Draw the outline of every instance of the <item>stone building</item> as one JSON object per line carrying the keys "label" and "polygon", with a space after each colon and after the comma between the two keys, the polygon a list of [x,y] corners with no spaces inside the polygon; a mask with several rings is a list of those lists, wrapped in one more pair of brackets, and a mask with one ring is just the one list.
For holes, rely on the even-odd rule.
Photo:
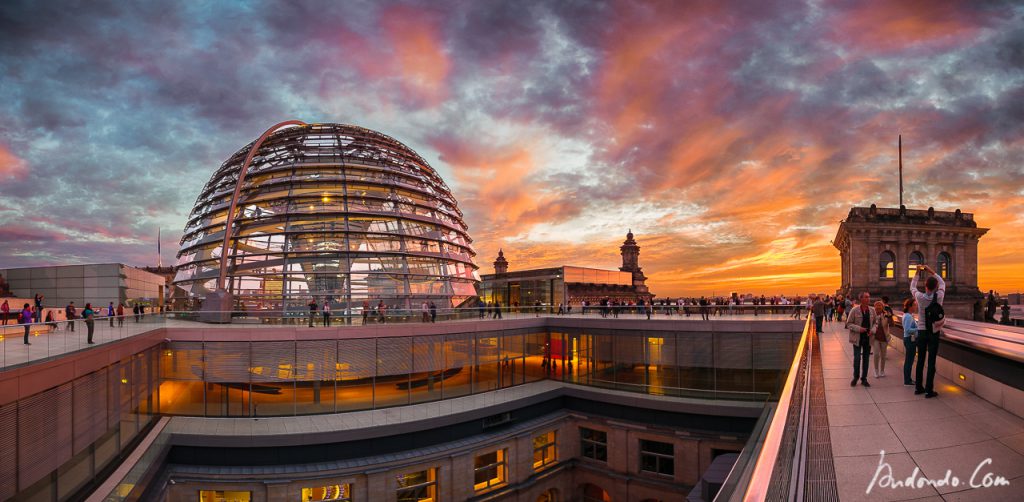
{"label": "stone building", "polygon": [[977,226],[972,214],[959,211],[911,210],[904,208],[878,208],[873,204],[869,207],[853,207],[840,225],[833,244],[840,252],[842,267],[840,294],[849,295],[868,290],[874,299],[886,295],[895,307],[909,296],[909,285],[918,265],[928,265],[943,277],[947,285],[945,305],[948,315],[968,319],[974,318],[975,304],[983,297],[977,285],[978,241],[988,230]]}
{"label": "stone building", "polygon": [[603,299],[625,302],[650,301],[653,296],[646,285],[646,279],[639,264],[640,248],[630,231],[621,247],[622,265],[618,271],[565,265],[551,268],[509,271],[509,263],[501,249],[494,263],[494,274],[481,275],[480,298],[486,302],[498,302],[506,306],[529,306],[539,302],[544,306],[555,308],[558,304],[580,306],[585,301],[595,306]]}

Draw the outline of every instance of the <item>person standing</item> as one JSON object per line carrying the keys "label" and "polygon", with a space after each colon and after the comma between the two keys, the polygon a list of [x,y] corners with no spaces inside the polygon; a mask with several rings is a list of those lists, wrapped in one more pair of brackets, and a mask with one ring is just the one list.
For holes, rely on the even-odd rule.
{"label": "person standing", "polygon": [[29,341],[30,327],[33,318],[33,314],[29,303],[25,303],[18,319],[19,323],[24,324],[24,345],[32,345]]}
{"label": "person standing", "polygon": [[331,324],[331,309],[329,303],[326,299],[322,307],[323,323],[324,327],[329,327]]}
{"label": "person standing", "polygon": [[434,301],[430,301],[429,304],[430,317],[430,321],[431,323],[435,323],[436,322],[437,312],[437,307]]}
{"label": "person standing", "polygon": [[493,319],[502,319],[501,302],[497,300],[495,300],[495,301],[493,307]]}
{"label": "person standing", "polygon": [[37,292],[34,298],[36,322],[42,322],[43,300],[44,296],[38,293]]}
{"label": "person standing", "polygon": [[118,323],[118,328],[123,327],[124,323],[124,303],[119,303],[116,311]]}
{"label": "person standing", "polygon": [[370,310],[370,305],[368,300],[364,300],[363,303],[362,315],[362,319],[363,325],[366,325],[367,323]]}
{"label": "person standing", "polygon": [[811,308],[814,317],[817,333],[821,333],[823,329],[823,324],[825,317],[825,303],[819,296],[815,296]]}
{"label": "person standing", "polygon": [[377,309],[380,323],[386,323],[386,310],[387,308],[381,299],[377,305]]}
{"label": "person standing", "polygon": [[141,307],[139,303],[134,303],[133,306],[133,312],[136,323],[140,323],[140,319]]}
{"label": "person standing", "polygon": [[67,322],[67,326],[71,332],[75,331],[75,320],[77,316],[77,311],[73,301],[66,306],[65,311],[66,318]]}
{"label": "person standing", "polygon": [[429,322],[429,314],[430,316],[429,307],[427,301],[423,301],[421,305],[421,322],[425,323]]}
{"label": "person standing", "polygon": [[0,313],[2,313],[3,321],[3,325],[7,324],[10,313],[10,307],[8,302],[9,301],[5,299],[1,305],[0,303]]}
{"label": "person standing", "polygon": [[863,387],[871,387],[866,378],[871,350],[870,337],[870,331],[877,321],[875,311],[869,307],[870,295],[867,291],[860,294],[860,303],[858,308],[852,309],[847,318],[846,328],[849,332],[849,341],[853,346],[853,378],[850,385],[854,387],[859,379]]}
{"label": "person standing", "polygon": [[311,298],[308,304],[309,312],[309,320],[308,327],[314,327],[314,321],[318,308],[315,298]]}
{"label": "person standing", "polygon": [[913,368],[916,351],[916,344],[918,336],[918,323],[914,316],[918,311],[916,299],[912,298],[908,298],[904,303],[903,309],[904,313],[902,318],[903,334],[903,340],[905,351],[905,358],[903,370],[904,382],[904,386],[911,386],[916,385],[911,378],[911,372]]}
{"label": "person standing", "polygon": [[875,378],[880,378],[885,376],[885,368],[891,316],[887,315],[885,311],[886,305],[883,301],[876,301],[874,305],[876,317],[876,321],[872,330],[871,345],[873,356],[873,361]]}
{"label": "person standing", "polygon": [[109,325],[112,329],[114,327],[114,323],[115,309],[113,302],[111,300],[107,308],[107,315],[109,319]]}
{"label": "person standing", "polygon": [[87,344],[94,344],[93,338],[94,332],[94,318],[96,314],[91,307],[91,303],[86,303],[86,304],[82,312],[82,316],[85,321],[87,329]]}
{"label": "person standing", "polygon": [[[910,286],[911,293],[918,305],[919,310],[925,321],[925,328],[923,332],[919,331],[917,346],[917,357],[915,386],[915,395],[924,394],[926,398],[932,398],[938,395],[934,390],[934,383],[935,365],[941,330],[944,323],[944,314],[943,305],[945,290],[945,283],[942,278],[926,265],[918,266],[918,271],[912,280]],[[925,293],[918,290],[918,279],[928,273],[925,283]],[[926,378],[922,387],[922,381],[925,376],[924,368],[926,361],[928,368]]]}

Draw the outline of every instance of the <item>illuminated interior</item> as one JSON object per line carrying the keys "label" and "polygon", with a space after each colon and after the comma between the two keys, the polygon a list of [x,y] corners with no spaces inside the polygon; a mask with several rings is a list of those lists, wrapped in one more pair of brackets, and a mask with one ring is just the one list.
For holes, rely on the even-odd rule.
{"label": "illuminated interior", "polygon": [[[472,242],[453,194],[438,173],[417,153],[391,137],[360,127],[336,124],[319,124],[281,129],[270,136],[258,149],[240,190],[228,258],[228,275],[225,287],[235,295],[238,310],[303,309],[313,296],[318,303],[329,302],[334,312],[361,309],[364,302],[402,308],[417,307],[424,301],[433,301],[440,308],[458,306],[474,296],[479,279]],[[175,301],[194,304],[216,288],[227,214],[243,162],[252,144],[242,147],[216,171],[200,193],[183,233],[174,284],[182,289]]]}

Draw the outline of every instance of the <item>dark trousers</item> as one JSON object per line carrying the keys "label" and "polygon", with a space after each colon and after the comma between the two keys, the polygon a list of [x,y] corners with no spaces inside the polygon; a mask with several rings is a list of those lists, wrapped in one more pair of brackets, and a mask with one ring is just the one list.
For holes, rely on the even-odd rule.
{"label": "dark trousers", "polygon": [[30,325],[27,323],[25,323],[24,328],[24,344],[29,344]]}
{"label": "dark trousers", "polygon": [[315,311],[310,311],[309,318],[309,322],[308,326],[313,328],[314,324],[314,320],[316,315]]}
{"label": "dark trousers", "polygon": [[824,320],[822,316],[815,315],[815,324],[817,332],[817,333],[821,333],[823,329],[823,322]]}
{"label": "dark trousers", "polygon": [[[916,381],[916,389],[931,393],[933,390],[936,358],[939,344],[939,338],[937,334],[923,333],[919,333],[916,346],[917,350]],[[922,380],[924,373],[925,358],[928,366],[926,380]],[[924,386],[922,388],[922,382],[924,382]]]}
{"label": "dark trousers", "polygon": [[916,341],[911,341],[910,337],[904,337],[903,341],[905,350],[905,357],[903,370],[904,380],[904,384],[909,384],[912,380],[911,373],[913,368],[916,351]]}
{"label": "dark trousers", "polygon": [[93,343],[94,325],[95,325],[94,321],[90,320],[86,321],[87,331],[87,343]]}
{"label": "dark trousers", "polygon": [[110,327],[114,327],[114,317],[112,313],[109,317],[109,325]]}
{"label": "dark trousers", "polygon": [[72,332],[75,331],[75,324],[74,320],[70,319],[67,322],[67,326]]}
{"label": "dark trousers", "polygon": [[867,377],[871,351],[869,339],[862,336],[860,342],[853,349],[854,356],[853,363],[853,379],[865,381]]}
{"label": "dark trousers", "polygon": [[330,326],[330,314],[328,313],[324,313],[323,316],[323,325],[326,326]]}

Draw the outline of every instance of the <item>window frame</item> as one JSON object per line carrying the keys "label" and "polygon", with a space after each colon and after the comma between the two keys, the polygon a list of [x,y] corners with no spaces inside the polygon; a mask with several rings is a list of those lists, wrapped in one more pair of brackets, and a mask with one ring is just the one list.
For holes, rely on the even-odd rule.
{"label": "window frame", "polygon": [[[532,437],[533,455],[533,470],[536,472],[544,469],[553,464],[557,461],[557,430],[552,430]],[[550,435],[550,440],[542,444],[538,445],[538,440]],[[541,456],[540,460],[537,460],[539,452]],[[550,455],[547,454],[550,448]]]}
{"label": "window frame", "polygon": [[[952,274],[953,259],[951,254],[945,251],[940,251],[936,256],[936,271],[943,280],[948,280],[951,278]],[[943,265],[945,265],[945,270],[943,270]]]}
{"label": "window frame", "polygon": [[[352,493],[352,483],[333,483],[321,486],[303,487],[300,495],[303,502],[309,501],[318,502],[352,502],[353,498]],[[311,492],[315,489],[323,489],[327,492],[326,488],[337,487],[338,489],[339,497],[333,498],[326,498],[320,499],[306,498],[307,491]],[[311,498],[313,493],[308,493]],[[341,496],[342,492],[346,496]]]}
{"label": "window frame", "polygon": [[[415,499],[419,502],[438,502],[439,498],[438,467],[431,467],[426,469],[409,471],[403,473],[396,477],[396,484],[398,485],[395,490],[396,500],[401,500],[400,492],[407,491],[413,491],[425,486],[428,490],[428,498]],[[399,478],[408,476],[412,474],[416,474],[422,472],[426,473],[427,481],[406,486],[402,486]]]}
{"label": "window frame", "polygon": [[[650,439],[639,439],[638,444],[639,456],[639,471],[643,473],[666,477],[674,478],[674,459],[675,447],[674,443],[654,440]],[[670,454],[646,450],[645,443],[651,444],[668,445],[673,453]],[[655,471],[648,470],[644,468],[645,458],[654,458]],[[669,473],[662,472],[664,463],[667,463]]]}
{"label": "window frame", "polygon": [[[474,486],[474,491],[479,492],[485,491],[508,483],[508,448],[500,448],[498,449],[474,456]],[[484,471],[491,470],[493,469],[496,476],[487,478],[484,482],[477,482],[477,475]],[[477,466],[477,461],[483,456],[495,455],[495,462],[481,466]]]}
{"label": "window frame", "polygon": [[[607,463],[607,456],[608,444],[607,431],[580,426],[579,428],[580,438],[580,457],[599,462]],[[586,437],[584,430],[593,435],[598,434],[603,435],[603,441],[590,437]],[[586,454],[588,446],[592,448],[593,456]],[[597,453],[603,451],[603,458],[597,458],[602,456]]]}
{"label": "window frame", "polygon": [[896,277],[896,255],[892,251],[884,250],[879,254],[879,279],[894,280]]}

